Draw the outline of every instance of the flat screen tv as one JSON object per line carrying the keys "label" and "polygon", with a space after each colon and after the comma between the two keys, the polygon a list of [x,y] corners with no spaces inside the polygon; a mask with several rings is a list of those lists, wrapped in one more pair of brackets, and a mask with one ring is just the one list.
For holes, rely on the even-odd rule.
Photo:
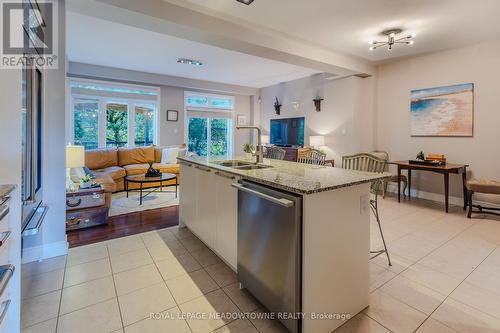
{"label": "flat screen tv", "polygon": [[303,116],[298,118],[271,119],[270,124],[270,143],[277,146],[292,147],[304,147],[304,136],[305,120]]}

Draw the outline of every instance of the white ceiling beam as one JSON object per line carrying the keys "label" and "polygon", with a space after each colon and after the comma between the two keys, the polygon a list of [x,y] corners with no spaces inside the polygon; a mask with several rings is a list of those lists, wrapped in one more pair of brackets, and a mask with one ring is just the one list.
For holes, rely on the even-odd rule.
{"label": "white ceiling beam", "polygon": [[339,53],[268,32],[258,30],[179,6],[160,0],[67,0],[67,6],[69,10],[110,21],[193,41],[273,60],[279,61],[320,71],[337,75],[369,74],[374,75],[377,69],[367,61],[360,58]]}

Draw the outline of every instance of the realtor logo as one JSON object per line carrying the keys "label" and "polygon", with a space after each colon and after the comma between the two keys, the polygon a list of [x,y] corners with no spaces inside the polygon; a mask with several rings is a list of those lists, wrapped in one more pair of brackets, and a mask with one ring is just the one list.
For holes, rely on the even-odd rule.
{"label": "realtor logo", "polygon": [[58,63],[57,50],[57,0],[53,1],[31,0],[12,1],[2,2],[1,13],[1,51],[0,68],[17,68],[28,67],[57,68]]}

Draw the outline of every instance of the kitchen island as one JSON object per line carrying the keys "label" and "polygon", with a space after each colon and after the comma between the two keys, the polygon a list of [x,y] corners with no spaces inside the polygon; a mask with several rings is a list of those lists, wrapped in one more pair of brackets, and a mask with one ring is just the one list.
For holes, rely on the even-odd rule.
{"label": "kitchen island", "polygon": [[272,312],[280,312],[277,317],[292,332],[318,333],[331,332],[368,306],[369,288],[370,213],[369,200],[371,182],[391,175],[351,171],[337,168],[266,159],[257,165],[243,159],[222,161],[209,159],[205,157],[179,157],[180,169],[180,226],[186,226],[230,266],[235,270],[241,283]]}

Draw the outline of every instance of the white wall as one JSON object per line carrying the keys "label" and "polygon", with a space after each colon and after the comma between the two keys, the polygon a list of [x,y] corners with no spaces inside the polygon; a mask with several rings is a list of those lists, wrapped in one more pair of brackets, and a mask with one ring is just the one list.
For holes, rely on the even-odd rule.
{"label": "white wall", "polygon": [[[380,66],[378,76],[377,110],[378,108],[377,130],[378,148],[388,151],[393,160],[413,158],[421,150],[427,153],[444,153],[450,162],[470,164],[469,177],[500,179],[500,108],[499,80],[500,74],[500,40],[490,42],[413,58]],[[410,91],[414,89],[470,82],[475,84],[474,101],[474,136],[469,138],[447,137],[410,137]],[[442,176],[429,173],[415,173],[413,183],[416,189],[439,194],[444,192]],[[451,178],[450,195],[462,198],[460,177],[456,176]],[[491,197],[481,197],[489,201],[495,200]]]}
{"label": "white wall", "polygon": [[[260,123],[265,133],[269,133],[270,119],[305,116],[305,146],[309,145],[309,135],[325,135],[325,147],[321,147],[327,154],[328,159],[335,159],[337,167],[341,165],[341,156],[364,151],[370,151],[375,147],[374,138],[374,128],[373,124],[375,120],[374,105],[374,78],[349,77],[336,80],[326,80],[322,74],[279,84],[261,89]],[[315,110],[313,100],[318,95],[324,99],[321,105],[321,113]],[[280,116],[276,115],[273,106],[276,96],[282,105]],[[299,106],[297,110],[292,106],[292,102],[298,102]]]}
{"label": "white wall", "polygon": [[65,227],[65,141],[65,93],[66,87],[65,83],[66,75],[65,48],[65,11],[64,0],[59,0],[59,64],[58,69],[48,69],[44,71],[43,92],[44,117],[43,124],[43,168],[42,172],[43,194],[43,201],[49,208],[41,230],[37,235],[25,237],[23,247],[23,261],[26,262],[48,257],[66,254],[67,250]]}

